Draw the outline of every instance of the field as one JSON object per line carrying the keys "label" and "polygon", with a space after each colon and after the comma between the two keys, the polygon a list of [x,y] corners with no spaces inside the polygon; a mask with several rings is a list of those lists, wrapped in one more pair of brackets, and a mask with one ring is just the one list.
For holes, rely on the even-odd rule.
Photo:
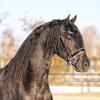
{"label": "field", "polygon": [[94,93],[96,94],[54,94],[53,97],[54,100],[100,100],[100,93],[98,94]]}

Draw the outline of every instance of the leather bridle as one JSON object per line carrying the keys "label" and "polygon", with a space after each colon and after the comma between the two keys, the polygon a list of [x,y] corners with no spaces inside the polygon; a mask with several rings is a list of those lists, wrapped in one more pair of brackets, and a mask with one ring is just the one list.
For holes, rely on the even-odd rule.
{"label": "leather bridle", "polygon": [[60,40],[65,50],[68,55],[67,56],[65,59],[68,63],[74,66],[79,62],[75,61],[75,59],[74,58],[81,55],[81,54],[85,53],[85,49],[83,48],[78,49],[78,50],[73,53],[72,54],[70,48],[66,45],[65,45],[63,41],[62,36],[60,36]]}

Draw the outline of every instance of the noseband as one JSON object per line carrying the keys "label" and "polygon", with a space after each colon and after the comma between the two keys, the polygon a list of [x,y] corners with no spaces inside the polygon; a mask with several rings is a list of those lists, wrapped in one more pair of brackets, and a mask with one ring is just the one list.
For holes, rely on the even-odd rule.
{"label": "noseband", "polygon": [[79,56],[85,52],[85,49],[83,48],[78,49],[78,50],[73,53],[71,53],[71,51],[67,45],[64,45],[64,43],[61,35],[60,39],[63,46],[65,50],[68,55],[65,59],[67,61],[71,64],[75,66],[78,62],[76,62],[74,58],[78,56]]}

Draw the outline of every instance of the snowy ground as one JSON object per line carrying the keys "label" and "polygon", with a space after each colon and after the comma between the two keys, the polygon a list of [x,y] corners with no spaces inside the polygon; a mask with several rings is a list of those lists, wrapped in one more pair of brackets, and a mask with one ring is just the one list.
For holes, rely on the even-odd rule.
{"label": "snowy ground", "polygon": [[58,94],[62,93],[60,94],[73,93],[89,93],[87,92],[92,93],[100,93],[100,87],[84,87],[86,86],[82,87],[78,87],[64,86],[50,86],[50,87],[52,94]]}
{"label": "snowy ground", "polygon": [[54,95],[53,98],[53,100],[100,100],[100,95],[98,96],[99,95],[95,95],[87,96],[89,95],[85,96],[80,96],[82,95],[78,96],[74,96],[62,95]]}
{"label": "snowy ground", "polygon": [[53,100],[100,100],[100,87],[73,87],[69,86],[71,87],[67,86],[50,86],[51,91],[53,95]]}

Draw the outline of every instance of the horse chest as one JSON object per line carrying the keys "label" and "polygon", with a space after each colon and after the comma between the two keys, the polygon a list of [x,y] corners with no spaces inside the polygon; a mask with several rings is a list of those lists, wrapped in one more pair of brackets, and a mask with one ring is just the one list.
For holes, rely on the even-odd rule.
{"label": "horse chest", "polygon": [[32,84],[31,86],[32,88],[28,91],[25,92],[24,96],[24,100],[51,100],[53,99],[49,99],[52,98],[52,96],[49,89],[49,85],[44,83],[44,85],[43,83],[41,87],[36,83],[37,84]]}

